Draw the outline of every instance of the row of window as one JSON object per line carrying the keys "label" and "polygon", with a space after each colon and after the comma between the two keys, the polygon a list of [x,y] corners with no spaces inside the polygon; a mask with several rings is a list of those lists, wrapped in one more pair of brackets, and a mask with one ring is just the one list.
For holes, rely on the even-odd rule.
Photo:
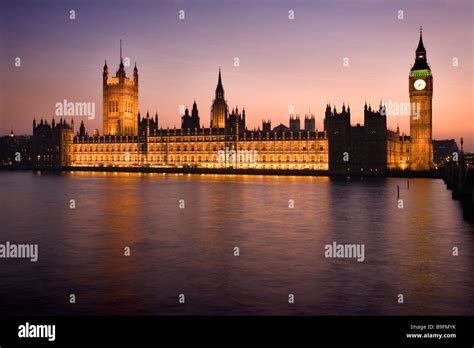
{"label": "row of window", "polygon": [[[119,110],[119,106],[118,101],[109,101],[109,112],[118,112]],[[125,112],[133,113],[133,107],[134,106],[133,102],[126,100],[124,104],[125,108]]]}
{"label": "row of window", "polygon": [[[267,169],[311,169],[324,170],[328,170],[328,164],[273,164],[251,163],[240,163],[231,166],[233,167],[235,166],[239,168],[246,168]],[[223,164],[203,163],[201,166],[207,168],[222,168]]]}
{"label": "row of window", "polygon": [[[75,160],[80,162],[85,161],[85,162],[90,161],[116,161],[133,162],[138,160],[138,155],[123,154],[125,155],[76,155]],[[232,162],[228,159],[226,160],[216,155],[208,156],[210,155],[202,156],[185,155],[183,156],[178,155],[176,156],[170,155],[168,158],[168,162],[196,162],[203,162],[201,161],[209,162],[210,159],[213,162],[219,161],[222,162]],[[288,155],[284,157],[281,155],[268,155],[270,156],[263,155],[253,159],[256,162],[275,162],[308,162],[308,158],[305,154],[299,161],[297,157]],[[151,155],[148,160],[152,162],[158,162],[165,161],[166,156],[156,155],[158,156]],[[235,160],[238,162],[246,162],[245,156],[240,156]],[[328,161],[323,156],[319,156],[318,161],[320,163],[325,163]],[[316,156],[310,156],[310,162],[316,162]]]}
{"label": "row of window", "polygon": [[[169,143],[178,142],[200,142],[219,141],[223,142],[227,139],[224,137],[211,137],[213,138],[208,137],[204,138],[194,136],[190,136],[182,135],[184,136],[170,137],[156,137],[158,138],[150,137],[149,140],[150,143],[162,143],[171,142]],[[280,142],[285,142],[283,143],[302,141],[300,142],[317,141],[325,141],[328,139],[295,139],[281,139],[280,137],[276,139],[267,138],[265,137],[261,138],[255,137],[253,139],[249,136],[244,139],[239,136],[239,142],[267,142],[271,143]],[[235,137],[228,137],[227,141],[235,141]]]}
{"label": "row of window", "polygon": [[[177,151],[212,151],[225,150],[225,148],[222,144],[219,148],[217,146],[203,145],[198,144],[198,146],[189,148],[185,145],[182,149],[179,145],[170,145],[166,146],[165,144],[159,145],[150,144],[149,147],[149,151],[165,151],[167,150],[172,152]],[[113,152],[118,151],[136,151],[136,147],[132,148],[124,144],[125,145],[119,146],[82,145],[76,146],[76,151],[80,152],[97,151]],[[289,145],[284,148],[281,146],[261,146],[253,147],[249,146],[245,149],[241,147],[239,151],[258,151],[262,152],[275,151],[307,151],[306,147],[302,145],[290,147]],[[313,143],[309,150],[315,151],[316,147]],[[319,146],[319,151],[325,151],[325,146]]]}

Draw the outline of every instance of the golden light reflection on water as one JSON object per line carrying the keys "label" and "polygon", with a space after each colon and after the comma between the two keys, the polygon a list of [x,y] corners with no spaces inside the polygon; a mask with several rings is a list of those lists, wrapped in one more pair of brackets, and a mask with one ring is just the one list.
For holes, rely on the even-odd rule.
{"label": "golden light reflection on water", "polygon": [[[471,276],[474,257],[474,236],[471,226],[462,220],[462,213],[441,181],[411,179],[410,190],[401,190],[404,208],[397,208],[397,185],[404,187],[405,179],[335,179],[326,177],[210,175],[186,175],[143,173],[74,172],[61,175],[14,176],[3,182],[3,196],[11,203],[4,208],[5,238],[31,239],[34,235],[50,241],[61,257],[47,251],[43,257],[52,264],[44,269],[57,269],[54,275],[38,273],[42,283],[66,291],[61,287],[78,289],[87,309],[94,313],[148,313],[173,314],[177,309],[169,302],[180,291],[192,293],[193,299],[184,311],[189,314],[243,314],[247,313],[276,314],[455,314],[472,310],[474,282]],[[365,262],[324,258],[324,246],[334,241],[341,243],[363,243],[366,251]],[[290,310],[278,304],[291,291],[296,292],[298,300]],[[453,244],[462,247],[461,255],[454,259],[451,253]],[[19,216],[14,206],[24,206],[32,214]],[[76,200],[76,210],[71,210],[65,203],[72,197]],[[405,294],[405,304],[401,307],[396,300],[399,293]],[[131,246],[131,257],[124,257],[124,246]],[[11,275],[8,282],[14,287],[20,280]],[[241,250],[237,259],[232,252],[237,245]],[[51,301],[60,296],[51,288]],[[179,209],[179,199],[185,200],[185,209]],[[36,228],[20,228],[17,221]],[[288,200],[294,200],[294,208],[289,208]]]}

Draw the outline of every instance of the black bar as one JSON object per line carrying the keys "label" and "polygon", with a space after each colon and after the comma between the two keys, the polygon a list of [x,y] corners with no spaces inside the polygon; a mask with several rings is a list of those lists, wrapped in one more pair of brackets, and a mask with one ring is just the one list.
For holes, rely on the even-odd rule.
{"label": "black bar", "polygon": [[[147,344],[216,344],[220,345],[235,344],[283,344],[288,345],[303,344],[348,345],[359,344],[427,346],[431,347],[441,345],[448,347],[464,346],[472,348],[474,340],[473,330],[474,326],[474,317],[446,316],[353,316],[349,317],[323,316],[314,317],[294,316],[255,316],[251,317],[237,316],[217,317],[213,316],[149,317],[134,317],[0,317],[0,347],[5,348],[16,346],[34,346],[83,345],[87,344],[110,345],[126,344],[134,347]],[[19,326],[26,323],[39,325],[54,324],[56,336],[54,342],[49,342],[47,338],[18,338]],[[407,334],[428,333],[456,334],[456,338],[407,338]],[[436,325],[454,325],[455,328],[436,329]],[[426,326],[426,330],[413,329],[411,325]],[[433,329],[428,329],[428,325],[433,325]]]}

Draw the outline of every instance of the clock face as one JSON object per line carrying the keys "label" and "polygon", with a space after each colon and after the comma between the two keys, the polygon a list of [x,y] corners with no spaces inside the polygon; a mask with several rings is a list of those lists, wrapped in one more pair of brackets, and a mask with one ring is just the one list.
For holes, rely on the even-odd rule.
{"label": "clock face", "polygon": [[416,90],[422,90],[426,87],[426,83],[423,79],[419,79],[414,82],[414,86]]}

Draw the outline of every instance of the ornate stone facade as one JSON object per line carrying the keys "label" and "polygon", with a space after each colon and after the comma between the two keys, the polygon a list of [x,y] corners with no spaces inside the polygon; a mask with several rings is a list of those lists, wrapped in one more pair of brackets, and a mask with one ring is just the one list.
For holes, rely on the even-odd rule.
{"label": "ornate stone facade", "polygon": [[[305,169],[328,170],[328,143],[323,132],[281,132],[245,131],[238,134],[228,134],[222,129],[205,128],[194,131],[185,131],[181,129],[161,129],[147,136],[110,136],[88,137],[75,136],[67,143],[67,157],[62,166],[126,166],[165,167],[235,168],[280,169]],[[73,134],[71,129],[68,133]]]}
{"label": "ornate stone facade", "polygon": [[104,135],[138,135],[138,71],[136,63],[133,72],[133,79],[129,79],[126,75],[120,47],[120,64],[115,76],[110,78],[109,77],[107,62],[106,61],[103,70],[103,131]]}
{"label": "ornate stone facade", "polygon": [[[313,115],[305,117],[305,130],[300,130],[299,116],[290,115],[290,127],[281,124],[271,129],[271,120],[263,120],[262,130],[247,130],[245,109],[234,108],[230,113],[225,99],[220,68],[214,100],[211,107],[210,128],[201,128],[197,105],[194,101],[191,115],[187,108],[181,119],[181,129],[163,129],[158,127],[158,114],[153,119],[148,113],[141,119],[138,112],[138,71],[135,65],[133,81],[127,78],[122,60],[115,77],[108,79],[108,65],[104,65],[104,136],[95,132],[93,136],[88,135],[82,122],[79,132],[74,136],[74,128],[61,119],[60,135],[55,136],[61,143],[47,148],[55,148],[55,158],[60,158],[61,166],[100,166],[185,167],[215,168],[298,169],[327,170],[333,173],[346,174],[382,174],[387,170],[428,170],[432,167],[431,120],[432,78],[431,71],[426,61],[426,54],[420,32],[420,39],[416,54],[416,60],[410,74],[410,97],[411,101],[410,120],[411,137],[400,134],[399,129],[392,131],[387,129],[387,115],[381,104],[377,111],[366,104],[364,108],[364,126],[350,124],[351,109],[343,105],[342,112],[338,112],[328,104],[325,111],[324,132],[315,129],[315,119]],[[34,125],[34,140],[38,142],[40,126]]]}
{"label": "ornate stone facade", "polygon": [[411,70],[409,78],[409,88],[411,105],[410,128],[411,143],[410,150],[410,169],[417,171],[426,171],[433,168],[432,122],[432,106],[433,84],[433,78],[430,67],[427,61],[426,54],[422,38],[422,32],[420,28],[420,34],[419,43],[416,52],[415,63]]}

